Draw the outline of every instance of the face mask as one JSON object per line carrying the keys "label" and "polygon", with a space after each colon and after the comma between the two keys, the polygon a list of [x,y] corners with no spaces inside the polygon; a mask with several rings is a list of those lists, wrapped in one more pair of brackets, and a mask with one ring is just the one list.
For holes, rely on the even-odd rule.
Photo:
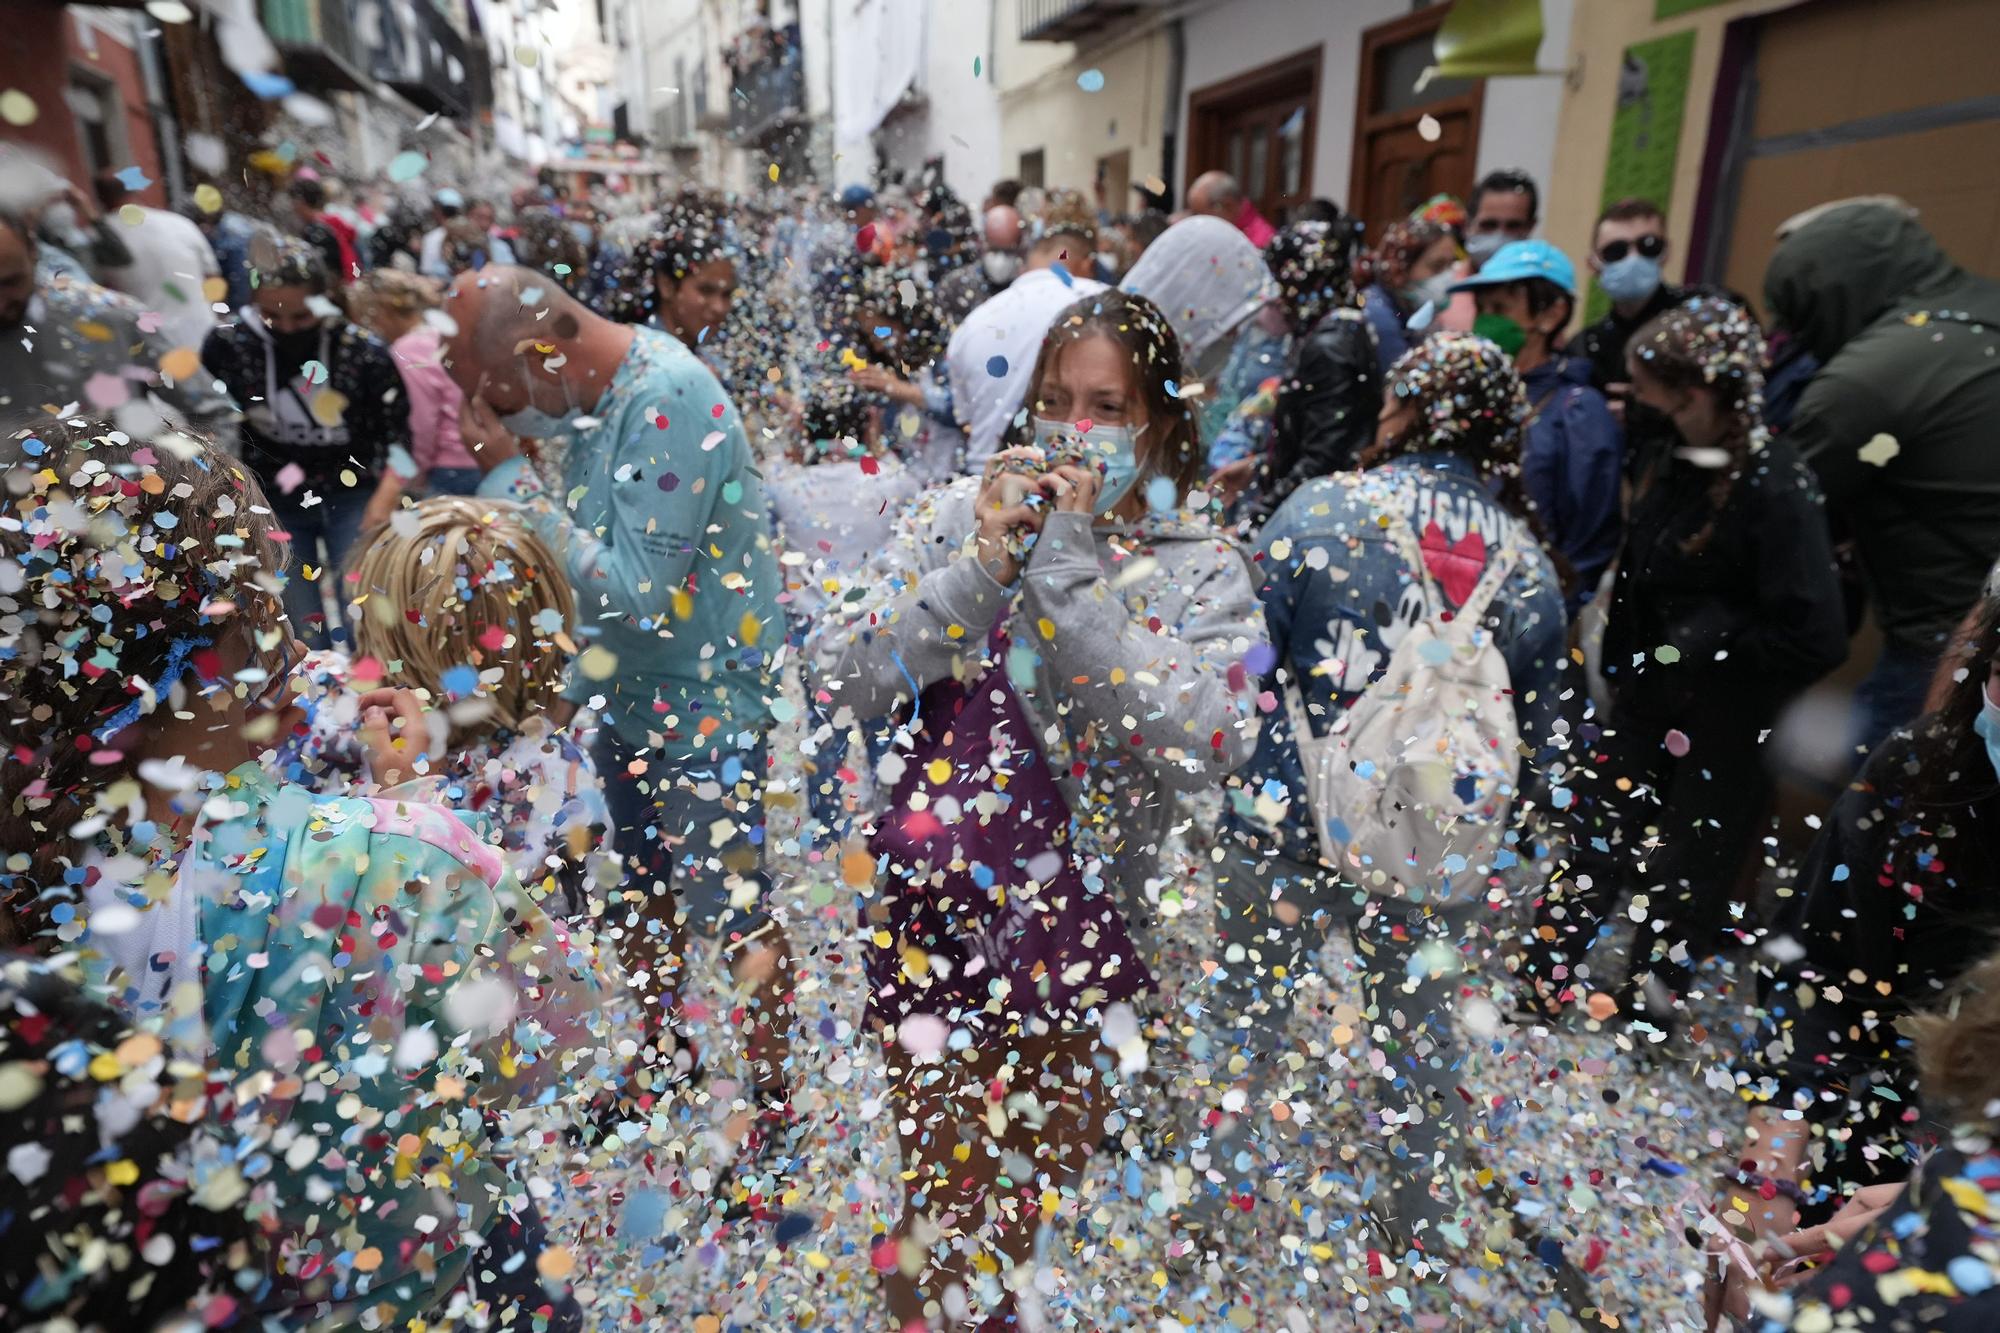
{"label": "face mask", "polygon": [[1053,461],[1077,461],[1102,473],[1103,483],[1094,506],[1094,513],[1100,517],[1118,505],[1137,479],[1136,433],[1131,426],[1093,423],[1087,431],[1079,433],[1073,423],[1035,418],[1035,443],[1051,455]]}
{"label": "face mask", "polygon": [[1475,232],[1468,237],[1465,243],[1465,248],[1475,268],[1481,265],[1507,242],[1507,237],[1500,232],[1485,233]]}
{"label": "face mask", "polygon": [[1401,294],[1406,304],[1414,311],[1427,305],[1439,310],[1450,301],[1449,289],[1455,279],[1451,271],[1447,270],[1412,286],[1404,288]]}
{"label": "face mask", "polygon": [[1490,313],[1482,313],[1475,318],[1472,332],[1492,342],[1511,359],[1518,355],[1525,343],[1527,335],[1526,330],[1518,322],[1507,316]]}
{"label": "face mask", "polygon": [[531,404],[499,418],[501,424],[510,432],[516,435],[538,440],[545,440],[551,437],[568,433],[577,413],[574,408],[559,416],[551,414]]}
{"label": "face mask", "polygon": [[1634,252],[1611,264],[1605,266],[1599,275],[1599,282],[1606,294],[1616,302],[1639,302],[1651,296],[1661,285],[1662,275],[1659,261]]}
{"label": "face mask", "polygon": [[996,285],[1005,285],[1011,282],[1019,271],[1021,260],[1019,255],[1005,251],[986,251],[981,258],[981,268],[989,280]]}
{"label": "face mask", "polygon": [[1988,689],[1982,686],[1982,709],[1974,724],[1975,731],[1984,739],[1989,760],[1997,776],[2000,776],[2000,705],[1996,705]]}
{"label": "face mask", "polygon": [[321,337],[321,329],[315,325],[303,329],[285,332],[273,332],[271,336],[274,351],[280,363],[289,367],[296,367],[317,356]]}

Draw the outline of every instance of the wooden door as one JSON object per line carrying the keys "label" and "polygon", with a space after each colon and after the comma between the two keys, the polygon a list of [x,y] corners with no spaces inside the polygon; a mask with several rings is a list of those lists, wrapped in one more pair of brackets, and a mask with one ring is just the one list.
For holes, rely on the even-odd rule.
{"label": "wooden door", "polygon": [[1280,223],[1288,210],[1313,196],[1311,165],[1314,127],[1317,121],[1320,49],[1316,47],[1190,94],[1188,181],[1207,171],[1222,170],[1234,177],[1267,220]]}
{"label": "wooden door", "polygon": [[[1444,191],[1466,200],[1475,182],[1475,163],[1484,87],[1482,80],[1436,79],[1418,90],[1423,70],[1434,63],[1432,43],[1449,5],[1435,5],[1365,31],[1363,37],[1349,210],[1367,223],[1369,240],[1376,240],[1389,222],[1404,217],[1430,197]],[[1435,122],[1436,138],[1425,137],[1425,118]]]}
{"label": "wooden door", "polygon": [[1902,0],[1890,10],[1862,0],[1827,0],[1756,20],[1753,99],[1732,151],[1737,164],[1722,214],[1727,221],[1719,264],[1711,258],[1707,274],[1762,303],[1763,272],[1776,245],[1775,229],[1790,216],[1822,202],[1863,194],[1894,194],[1918,209],[1920,219],[1952,257],[1977,273],[2000,273],[2000,177],[1990,168],[2000,160],[2000,82],[1991,55],[2000,45],[2000,5],[1990,0]]}

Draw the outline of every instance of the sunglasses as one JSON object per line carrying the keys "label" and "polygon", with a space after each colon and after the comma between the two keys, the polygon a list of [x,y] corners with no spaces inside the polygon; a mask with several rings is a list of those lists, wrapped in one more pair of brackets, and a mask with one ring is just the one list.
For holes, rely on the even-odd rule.
{"label": "sunglasses", "polygon": [[1648,234],[1632,242],[1621,239],[1606,243],[1597,252],[1599,259],[1606,265],[1622,261],[1635,247],[1641,256],[1650,259],[1657,259],[1664,253],[1666,239],[1658,234]]}

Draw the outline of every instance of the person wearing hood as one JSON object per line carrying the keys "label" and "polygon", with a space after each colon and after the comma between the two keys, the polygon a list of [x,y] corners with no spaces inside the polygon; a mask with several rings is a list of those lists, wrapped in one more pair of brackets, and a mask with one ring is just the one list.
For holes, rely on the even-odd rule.
{"label": "person wearing hood", "polygon": [[275,242],[252,272],[253,301],[238,311],[236,321],[211,331],[201,351],[201,364],[244,409],[238,433],[240,455],[254,472],[289,540],[284,605],[296,636],[317,648],[330,644],[321,587],[327,571],[339,571],[362,529],[386,519],[397,492],[386,466],[400,453],[400,470],[412,474],[409,397],[387,343],[344,318],[327,296],[329,277],[319,253],[300,241]]}
{"label": "person wearing hood", "polygon": [[1415,217],[1391,223],[1366,261],[1367,274],[1362,294],[1365,312],[1376,337],[1378,365],[1383,374],[1429,329],[1433,318],[1449,304],[1459,247],[1455,230],[1443,223]]}
{"label": "person wearing hood", "polygon": [[1260,330],[1253,318],[1277,299],[1278,287],[1261,254],[1238,227],[1206,215],[1189,217],[1168,228],[1140,257],[1123,279],[1120,290],[1147,297],[1164,313],[1179,339],[1184,361],[1181,383],[1204,385],[1199,407],[1203,438],[1211,438],[1239,402],[1256,388],[1272,338]]}
{"label": "person wearing hood", "polygon": [[1473,292],[1479,312],[1474,329],[1508,353],[1528,395],[1530,413],[1521,461],[1523,483],[1551,543],[1570,566],[1569,605],[1572,615],[1589,602],[1620,544],[1623,437],[1601,393],[1590,384],[1589,366],[1564,355],[1558,345],[1577,301],[1574,267],[1566,255],[1545,240],[1529,240],[1506,245],[1474,276],[1450,287],[1450,292]]}
{"label": "person wearing hood", "polygon": [[1765,297],[1777,320],[1823,363],[1800,401],[1787,435],[1818,476],[1830,507],[1851,532],[1885,642],[1875,667],[1858,691],[1860,743],[1870,746],[1917,714],[1938,655],[1965,607],[1977,599],[2000,542],[2000,451],[1994,448],[1995,421],[2000,421],[2000,283],[1971,274],[1951,259],[1909,210],[1877,200],[1833,206],[1792,231],[1779,245],[1765,273]]}

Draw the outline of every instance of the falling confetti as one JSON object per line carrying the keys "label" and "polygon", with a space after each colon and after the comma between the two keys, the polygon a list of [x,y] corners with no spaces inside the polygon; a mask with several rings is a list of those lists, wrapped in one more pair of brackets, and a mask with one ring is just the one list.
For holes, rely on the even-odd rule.
{"label": "falling confetti", "polygon": [[1104,88],[1106,80],[1102,71],[1096,68],[1089,68],[1078,74],[1076,81],[1077,85],[1083,92],[1094,93],[1100,91]]}

